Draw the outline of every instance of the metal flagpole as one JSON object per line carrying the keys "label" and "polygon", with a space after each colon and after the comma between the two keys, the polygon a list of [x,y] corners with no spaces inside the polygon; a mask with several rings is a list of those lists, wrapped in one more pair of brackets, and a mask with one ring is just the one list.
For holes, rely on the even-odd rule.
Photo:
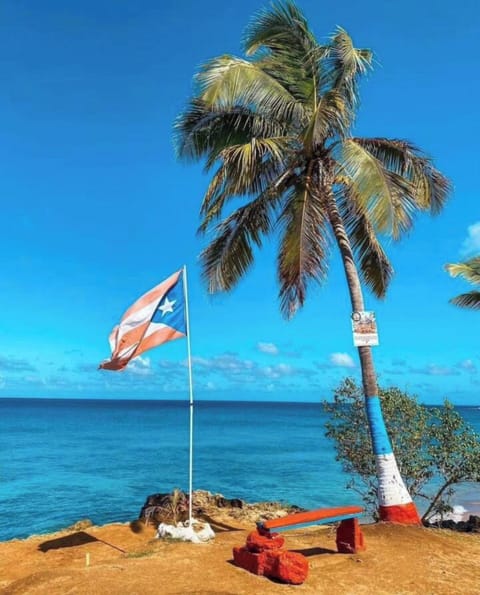
{"label": "metal flagpole", "polygon": [[189,409],[190,413],[189,417],[190,421],[189,438],[189,526],[192,527],[192,512],[193,490],[193,384],[192,373],[191,352],[190,335],[189,314],[188,295],[187,274],[186,265],[183,266],[183,281],[185,300],[185,307],[187,342],[188,363],[189,377]]}

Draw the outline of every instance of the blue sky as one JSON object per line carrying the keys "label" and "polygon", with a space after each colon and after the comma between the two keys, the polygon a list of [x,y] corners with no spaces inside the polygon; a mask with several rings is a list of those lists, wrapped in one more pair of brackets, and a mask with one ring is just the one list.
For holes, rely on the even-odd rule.
{"label": "blue sky", "polygon": [[[192,91],[192,77],[202,62],[222,53],[240,54],[242,34],[252,15],[265,4],[259,1],[209,2],[86,0],[74,3],[57,0],[3,0],[0,24],[1,211],[0,222],[0,396],[136,398],[183,398],[186,394],[185,340],[169,343],[135,361],[124,374],[96,370],[98,363],[109,355],[107,336],[127,306],[142,293],[187,263],[189,274],[191,329],[195,387],[199,398],[317,400],[328,397],[344,375],[360,376],[350,328],[350,308],[343,274],[337,257],[332,258],[328,284],[312,288],[305,308],[289,323],[278,313],[274,242],[258,255],[255,267],[231,294],[211,297],[201,284],[197,256],[204,242],[196,237],[199,203],[208,181],[200,166],[177,163],[173,150],[172,123]],[[443,265],[480,251],[480,214],[477,206],[478,136],[478,60],[479,10],[474,0],[389,3],[382,0],[331,2],[305,0],[299,3],[320,40],[341,24],[359,45],[375,51],[375,67],[362,86],[362,103],[355,131],[357,135],[407,138],[423,148],[452,181],[456,189],[443,214],[435,219],[419,218],[413,232],[398,245],[386,245],[396,271],[387,299],[380,303],[367,294],[366,304],[377,313],[381,345],[373,352],[382,384],[408,389],[425,402],[440,402],[446,395],[456,403],[478,404],[479,314],[453,308],[447,299],[469,287],[443,272]]]}

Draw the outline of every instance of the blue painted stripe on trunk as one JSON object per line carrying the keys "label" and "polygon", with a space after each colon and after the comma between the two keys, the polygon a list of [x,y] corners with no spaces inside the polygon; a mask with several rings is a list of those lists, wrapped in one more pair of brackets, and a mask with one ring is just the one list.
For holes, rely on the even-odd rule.
{"label": "blue painted stripe on trunk", "polygon": [[367,415],[370,427],[370,431],[375,455],[390,454],[393,452],[385,425],[381,408],[380,400],[378,396],[366,397],[366,407]]}

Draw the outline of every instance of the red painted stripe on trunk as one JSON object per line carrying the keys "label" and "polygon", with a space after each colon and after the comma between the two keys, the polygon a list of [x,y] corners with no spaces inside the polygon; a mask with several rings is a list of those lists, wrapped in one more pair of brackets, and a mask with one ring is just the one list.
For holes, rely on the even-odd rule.
{"label": "red painted stripe on trunk", "polygon": [[414,525],[420,525],[421,522],[415,503],[411,502],[406,504],[389,506],[380,506],[379,509],[380,520],[387,522],[391,522],[399,524]]}

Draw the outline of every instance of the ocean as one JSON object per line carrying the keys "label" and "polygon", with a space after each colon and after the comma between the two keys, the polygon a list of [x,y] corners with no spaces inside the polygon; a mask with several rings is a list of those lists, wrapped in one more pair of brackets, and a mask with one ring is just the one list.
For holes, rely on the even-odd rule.
{"label": "ocean", "polygon": [[[136,518],[147,496],[157,492],[169,492],[176,487],[188,491],[188,402],[178,401],[0,399],[0,541],[59,530],[81,519],[89,518],[96,524],[131,521]],[[221,402],[198,401],[195,405],[194,426],[194,489],[203,489],[252,502],[263,500],[288,502],[307,508],[362,503],[358,495],[345,489],[347,478],[336,461],[332,444],[324,436],[325,415],[320,405],[313,403]],[[458,492],[454,503],[468,510],[480,504],[480,488],[478,484],[464,484]],[[459,407],[459,412],[480,433],[480,408]]]}

